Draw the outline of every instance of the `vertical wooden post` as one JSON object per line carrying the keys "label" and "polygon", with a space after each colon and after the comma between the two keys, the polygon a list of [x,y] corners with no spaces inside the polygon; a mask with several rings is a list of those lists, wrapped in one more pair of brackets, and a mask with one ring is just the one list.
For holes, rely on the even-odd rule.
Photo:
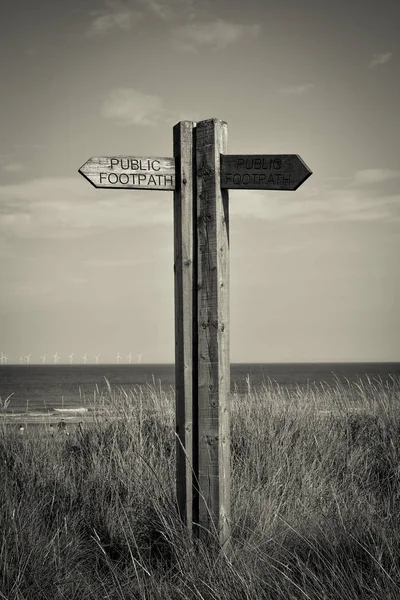
{"label": "vertical wooden post", "polygon": [[174,126],[173,133],[173,140],[176,174],[176,187],[174,193],[174,239],[175,303],[175,376],[176,398],[176,488],[178,505],[181,516],[187,525],[190,537],[192,533],[193,513],[193,405],[193,378],[195,370],[193,364],[193,328],[196,314],[194,310],[195,300],[193,292],[195,267],[194,260],[195,251],[193,189],[194,123],[190,121],[183,121]]}
{"label": "vertical wooden post", "polygon": [[198,424],[199,537],[206,531],[216,534],[223,549],[228,550],[230,534],[230,416],[228,398],[230,386],[229,331],[229,238],[228,189],[221,190],[220,173],[220,154],[227,154],[227,123],[216,119],[197,122],[196,135],[197,268],[198,305],[197,310],[197,357],[198,379],[197,391]]}

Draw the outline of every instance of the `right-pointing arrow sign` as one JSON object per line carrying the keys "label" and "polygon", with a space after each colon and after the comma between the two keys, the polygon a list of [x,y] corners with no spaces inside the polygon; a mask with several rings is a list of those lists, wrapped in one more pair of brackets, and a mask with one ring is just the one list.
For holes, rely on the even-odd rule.
{"label": "right-pointing arrow sign", "polygon": [[284,154],[278,155],[221,155],[221,188],[236,189],[258,189],[294,191],[313,173],[299,156],[294,154],[290,155]]}

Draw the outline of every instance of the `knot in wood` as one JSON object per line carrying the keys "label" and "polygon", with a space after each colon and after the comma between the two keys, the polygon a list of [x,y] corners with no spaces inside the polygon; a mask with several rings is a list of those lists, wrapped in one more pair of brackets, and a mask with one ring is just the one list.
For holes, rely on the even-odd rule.
{"label": "knot in wood", "polygon": [[199,199],[201,200],[205,200],[203,201],[207,200],[207,192],[206,190],[202,190],[199,194]]}
{"label": "knot in wood", "polygon": [[209,165],[208,165],[205,157],[203,157],[202,163],[200,167],[197,172],[198,176],[206,182],[207,181],[211,178],[214,173],[214,169]]}
{"label": "knot in wood", "polygon": [[218,442],[218,436],[213,436],[205,435],[204,437],[206,444],[211,445],[211,446]]}

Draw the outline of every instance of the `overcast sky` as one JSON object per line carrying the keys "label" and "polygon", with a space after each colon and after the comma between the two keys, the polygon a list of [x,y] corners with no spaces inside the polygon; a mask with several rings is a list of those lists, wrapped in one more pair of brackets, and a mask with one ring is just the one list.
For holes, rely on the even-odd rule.
{"label": "overcast sky", "polygon": [[78,363],[86,352],[90,361],[115,362],[116,353],[149,362],[174,362],[173,253],[173,192],[132,190],[96,190],[77,171],[92,156],[172,156],[172,125],[183,119],[219,118],[228,122],[228,154],[299,154],[314,173],[296,192],[230,190],[231,232],[231,360],[236,362],[379,361],[400,360],[400,62],[399,9],[397,1],[267,0],[92,0],[48,1],[15,0],[4,7],[0,24],[1,70],[0,152],[1,268],[0,349],[13,363],[31,352],[31,363],[57,352],[63,363],[72,351]]}

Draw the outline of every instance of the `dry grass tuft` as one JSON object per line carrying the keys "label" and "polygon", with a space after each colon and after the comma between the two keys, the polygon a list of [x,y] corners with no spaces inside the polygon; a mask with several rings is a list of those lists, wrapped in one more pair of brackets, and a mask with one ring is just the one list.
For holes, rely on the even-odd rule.
{"label": "dry grass tuft", "polygon": [[389,386],[378,380],[344,386],[317,386],[289,391],[269,381],[261,391],[252,390],[249,380],[246,395],[232,394],[232,558],[215,555],[212,549],[189,541],[176,513],[175,492],[174,392],[152,385],[125,390],[109,388],[107,395],[94,396],[92,410],[94,421],[68,436],[39,435],[37,428],[28,428],[23,436],[5,424],[0,425],[0,480],[2,484],[0,518],[0,598],[8,600],[111,599],[286,600],[302,599],[323,600],[394,600],[400,597],[400,382],[394,379]]}

